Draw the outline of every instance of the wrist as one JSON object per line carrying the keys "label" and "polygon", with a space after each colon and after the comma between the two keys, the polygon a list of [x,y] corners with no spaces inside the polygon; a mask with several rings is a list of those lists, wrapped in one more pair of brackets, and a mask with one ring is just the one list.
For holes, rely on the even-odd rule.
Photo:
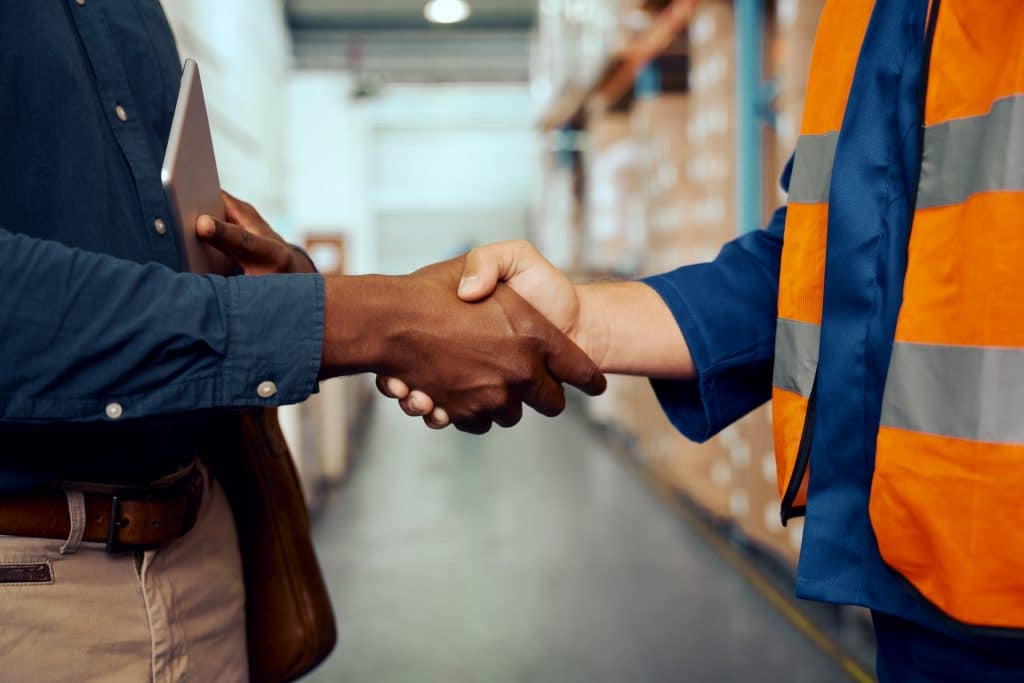
{"label": "wrist", "polygon": [[609,354],[610,340],[609,322],[606,307],[601,297],[599,285],[578,284],[574,285],[579,305],[579,310],[576,321],[567,334],[594,362],[603,373],[605,370]]}
{"label": "wrist", "polygon": [[304,250],[297,246],[289,244],[292,259],[291,260],[292,264],[289,272],[296,273],[305,273],[310,274],[319,272],[309,255]]}
{"label": "wrist", "polygon": [[389,354],[387,348],[389,339],[393,337],[392,324],[400,318],[399,309],[407,295],[402,285],[403,278],[377,275],[360,276],[325,276],[325,302],[323,346],[320,378],[369,372],[376,373],[384,372]]}

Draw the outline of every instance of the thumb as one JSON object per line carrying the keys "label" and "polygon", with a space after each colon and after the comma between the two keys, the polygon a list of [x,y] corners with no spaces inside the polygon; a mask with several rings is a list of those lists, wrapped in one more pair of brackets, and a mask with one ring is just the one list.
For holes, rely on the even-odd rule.
{"label": "thumb", "polygon": [[208,215],[202,215],[197,219],[195,230],[200,240],[214,247],[243,267],[272,265],[280,256],[281,244],[258,236],[238,225],[222,221]]}
{"label": "thumb", "polygon": [[502,242],[473,249],[465,257],[462,276],[459,284],[458,295],[463,301],[472,302],[481,300],[492,294],[498,283],[509,280],[516,275],[516,268],[518,248],[516,242]]}
{"label": "thumb", "polygon": [[203,240],[208,241],[214,237],[219,229],[217,223],[216,219],[208,215],[202,215],[197,219],[196,226],[196,233]]}

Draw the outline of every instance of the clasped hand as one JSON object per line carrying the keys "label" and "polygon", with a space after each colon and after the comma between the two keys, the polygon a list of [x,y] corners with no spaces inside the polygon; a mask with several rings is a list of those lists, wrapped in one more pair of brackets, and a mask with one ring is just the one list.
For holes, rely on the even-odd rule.
{"label": "clasped hand", "polygon": [[370,370],[413,386],[444,406],[445,418],[460,430],[476,434],[486,433],[494,423],[507,428],[520,421],[525,403],[548,417],[562,413],[566,401],[562,383],[570,384],[593,396],[603,392],[607,383],[596,365],[574,342],[510,287],[498,284],[491,295],[473,304],[460,299],[457,290],[466,260],[462,257],[424,268],[408,276],[395,278],[376,277],[369,295],[382,302],[377,308],[402,321],[401,325],[383,325],[385,350],[376,355],[381,359]]}
{"label": "clasped hand", "polygon": [[[554,378],[574,385],[593,395],[604,390],[605,382],[592,359],[600,359],[604,345],[593,333],[594,325],[585,324],[581,293],[566,276],[545,259],[528,242],[516,241],[495,244],[476,249],[447,266],[459,265],[458,274],[445,283],[450,297],[457,290],[459,298],[476,306],[505,301],[514,296],[518,306],[526,305],[529,309],[531,324],[541,326],[549,338],[557,339],[560,346],[568,345],[571,351],[555,365],[548,364]],[[401,407],[408,415],[422,417],[430,428],[441,429],[453,423],[461,430],[464,426],[452,408],[453,392],[440,391],[410,375],[398,373],[384,373],[377,376],[377,388],[387,397],[398,399]],[[601,380],[587,383],[575,382],[573,373],[585,369]],[[564,406],[564,395],[559,391],[558,413]]]}

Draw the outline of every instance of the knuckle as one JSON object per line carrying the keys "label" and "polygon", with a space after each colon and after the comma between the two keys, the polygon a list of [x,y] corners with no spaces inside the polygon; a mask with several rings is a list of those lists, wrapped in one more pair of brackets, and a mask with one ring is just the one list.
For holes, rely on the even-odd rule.
{"label": "knuckle", "polygon": [[491,390],[488,397],[489,398],[488,402],[490,406],[497,408],[503,408],[510,403],[511,395],[510,391],[504,385]]}
{"label": "knuckle", "polygon": [[509,385],[521,388],[532,384],[539,371],[540,367],[537,357],[533,354],[529,354],[525,361],[516,363],[508,370],[508,377]]}
{"label": "knuckle", "polygon": [[536,352],[546,346],[546,341],[545,328],[536,315],[524,315],[518,321],[516,327],[517,334],[531,352]]}
{"label": "knuckle", "polygon": [[539,254],[534,244],[528,240],[521,239],[514,242],[514,248],[517,254],[521,257],[526,256],[531,257]]}
{"label": "knuckle", "polygon": [[271,258],[271,264],[275,271],[282,273],[290,271],[292,263],[292,256],[289,249],[285,247],[281,248],[274,248],[272,257]]}

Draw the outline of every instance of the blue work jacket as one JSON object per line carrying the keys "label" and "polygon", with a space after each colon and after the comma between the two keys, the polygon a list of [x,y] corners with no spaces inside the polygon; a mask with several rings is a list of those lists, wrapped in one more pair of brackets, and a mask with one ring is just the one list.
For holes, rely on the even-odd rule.
{"label": "blue work jacket", "polygon": [[[168,210],[161,187],[160,170],[182,69],[171,32],[158,0],[27,0],[0,3],[0,456],[0,489],[23,488],[48,479],[139,484],[163,476],[194,456],[212,409],[292,403],[306,398],[316,385],[322,344],[323,284],[319,275],[222,278],[183,273]],[[267,399],[257,394],[257,386],[271,380],[278,391]]]}
{"label": "blue work jacket", "polygon": [[[796,586],[800,598],[861,605],[912,620],[934,628],[953,628],[905,584],[881,559],[868,516],[868,503],[884,385],[901,301],[914,197],[919,173],[927,0],[894,0],[876,3],[864,40],[837,146],[830,190],[822,333],[820,342],[817,399],[806,518]],[[686,267],[646,280],[669,305],[687,341],[697,369],[697,381],[653,383],[666,412],[683,434],[703,441],[770,398],[780,262],[786,211],[780,208],[766,229],[748,233],[726,245],[714,262]],[[788,168],[782,184],[788,189]]]}

